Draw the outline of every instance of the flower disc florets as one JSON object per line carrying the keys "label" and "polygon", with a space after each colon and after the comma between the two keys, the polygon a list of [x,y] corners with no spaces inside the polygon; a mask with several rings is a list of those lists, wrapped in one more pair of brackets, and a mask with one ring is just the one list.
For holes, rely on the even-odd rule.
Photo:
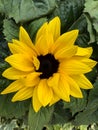
{"label": "flower disc florets", "polygon": [[42,79],[48,78],[47,79],[52,76],[53,76],[53,73],[56,73],[58,70],[59,65],[59,61],[55,59],[53,55],[52,54],[48,54],[44,56],[41,55],[37,57],[40,62],[40,66],[38,70],[36,71],[38,72],[42,72],[42,74],[40,76],[41,80]]}

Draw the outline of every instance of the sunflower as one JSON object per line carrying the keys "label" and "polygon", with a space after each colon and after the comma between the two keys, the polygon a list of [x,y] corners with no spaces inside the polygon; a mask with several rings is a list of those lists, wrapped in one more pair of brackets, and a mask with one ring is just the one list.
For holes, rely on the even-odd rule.
{"label": "sunflower", "polygon": [[1,94],[5,94],[9,93],[16,92],[12,99],[12,102],[25,100],[29,98],[32,98],[32,104],[35,111],[36,113],[42,106],[45,107],[48,105],[50,106],[55,103],[61,99],[67,102],[70,102],[70,96],[72,96],[76,98],[82,98],[83,96],[81,90],[82,89],[89,89],[93,88],[93,87],[90,81],[86,78],[84,74],[89,72],[93,70],[92,69],[96,64],[95,60],[90,59],[90,57],[92,53],[92,47],[82,48],[75,45],[74,44],[78,36],[78,34],[79,30],[73,30],[60,35],[60,21],[59,17],[56,17],[49,22],[50,23],[47,22],[43,24],[41,28],[37,32],[34,45],[25,29],[21,26],[20,29],[19,36],[19,40],[14,39],[13,38],[12,43],[8,43],[9,48],[12,54],[5,59],[5,61],[9,63],[11,67],[5,70],[2,75],[8,79],[13,80],[14,80],[10,85],[1,92]]}

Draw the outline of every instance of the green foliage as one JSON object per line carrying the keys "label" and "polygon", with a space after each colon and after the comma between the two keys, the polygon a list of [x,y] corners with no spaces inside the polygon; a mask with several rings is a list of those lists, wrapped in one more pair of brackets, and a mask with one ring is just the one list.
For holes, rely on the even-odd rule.
{"label": "green foliage", "polygon": [[51,16],[53,17],[58,16],[62,19],[61,20],[62,24],[61,23],[62,27],[62,32],[64,32],[68,30],[74,23],[76,20],[77,22],[77,19],[81,16],[83,8],[84,8],[84,0],[56,0],[57,4],[56,8],[52,14]]}
{"label": "green foliage", "polygon": [[88,24],[87,25],[87,29],[89,33],[90,37],[90,39],[89,44],[95,42],[95,38],[94,31],[91,21],[91,20],[88,14],[83,15],[86,17],[86,20]]}
{"label": "green foliage", "polygon": [[87,47],[88,45],[89,39],[89,35],[87,31],[87,24],[85,16],[82,14],[72,25],[69,29],[69,30],[78,29],[79,29],[79,35],[77,39],[76,44],[82,47]]}
{"label": "green foliage", "polygon": [[52,118],[50,122],[50,124],[63,124],[68,122],[72,117],[71,113],[69,108],[67,109],[64,108],[64,105],[62,101],[58,102],[55,106],[54,111]]}
{"label": "green foliage", "polygon": [[94,122],[97,122],[98,120],[98,80],[96,80],[96,82],[94,84],[94,88],[91,90],[90,91],[88,98],[88,102],[87,106],[86,106],[84,111],[79,113],[75,118],[74,123],[75,125],[86,124],[86,125],[90,124]]}
{"label": "green foliage", "polygon": [[12,103],[11,101],[12,95],[13,94],[8,94],[10,95],[2,95],[4,96],[0,95],[0,102],[3,102],[1,103],[0,104],[0,116],[5,116],[7,118],[14,118],[12,117],[20,118],[27,113],[25,112],[29,110],[29,106],[30,102],[29,100],[25,101]]}
{"label": "green foliage", "polygon": [[98,7],[97,9],[98,5],[98,1],[96,0],[97,1],[93,0],[86,0],[85,5],[84,11],[87,18],[88,26],[88,30],[91,38],[91,42],[93,39],[93,43],[95,41],[98,41]]}
{"label": "green foliage", "polygon": [[5,19],[4,22],[3,26],[4,28],[3,32],[7,41],[12,41],[12,39],[16,38],[17,40],[19,33],[19,28],[18,27],[13,20],[11,20]]}
{"label": "green foliage", "polygon": [[42,128],[48,124],[52,116],[54,110],[54,106],[42,108],[39,112],[36,113],[33,109],[31,104],[30,106],[29,115],[28,119],[30,128],[30,130],[42,130]]}
{"label": "green foliage", "polygon": [[96,0],[97,1],[93,0],[86,0],[85,5],[85,7],[84,12],[89,13],[90,17],[92,18],[93,22],[94,29],[98,32],[98,26],[97,28],[98,24],[98,7],[97,9],[98,5],[98,1]]}
{"label": "green foliage", "polygon": [[56,5],[55,2],[55,0],[40,0],[42,1],[38,0],[37,1],[35,0],[25,0],[27,1],[23,0],[0,0],[0,12],[5,14],[7,16],[5,17],[12,18],[17,22],[15,23],[24,22],[25,22],[36,19],[37,18],[39,18],[48,14],[52,12]]}
{"label": "green foliage", "polygon": [[71,96],[71,100],[70,103],[63,102],[64,104],[64,108],[69,108],[73,116],[78,112],[80,112],[84,110],[86,106],[87,102],[86,98],[87,100],[87,95],[85,91],[82,91],[83,95],[83,98],[81,99],[76,99],[72,97]]}

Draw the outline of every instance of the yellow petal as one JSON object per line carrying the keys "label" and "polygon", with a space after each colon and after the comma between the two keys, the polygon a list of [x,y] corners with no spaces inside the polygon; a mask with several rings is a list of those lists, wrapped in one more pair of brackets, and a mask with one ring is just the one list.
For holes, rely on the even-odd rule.
{"label": "yellow petal", "polygon": [[66,33],[65,33],[62,35],[57,39],[53,48],[53,53],[54,53],[58,50],[62,49],[66,47],[66,50],[68,48],[69,49],[75,42],[78,35],[79,30],[74,30],[70,31]]}
{"label": "yellow petal", "polygon": [[18,79],[23,78],[28,75],[28,72],[21,71],[16,69],[12,67],[11,67],[7,69],[3,72],[2,76],[8,78],[6,79],[14,80]]}
{"label": "yellow petal", "polygon": [[48,27],[47,25],[47,21],[46,23],[44,23],[38,31],[36,35],[36,43],[40,37],[45,34],[46,31]]}
{"label": "yellow petal", "polygon": [[54,73],[52,77],[50,77],[47,81],[47,83],[49,87],[58,86],[59,82],[60,75],[58,74],[60,73]]}
{"label": "yellow petal", "polygon": [[85,64],[91,68],[93,68],[97,63],[97,62],[93,60],[88,58],[89,57],[83,56],[73,56],[73,59],[81,62]]}
{"label": "yellow petal", "polygon": [[21,51],[21,47],[20,49],[17,45],[10,43],[8,43],[9,48],[11,52],[11,53],[15,54],[21,52],[22,51],[23,53],[23,48]]}
{"label": "yellow petal", "polygon": [[9,63],[10,65],[19,70],[24,71],[33,71],[34,69],[32,61],[31,60],[33,59],[31,59],[27,56],[23,54],[16,54],[12,55],[6,58],[5,61]]}
{"label": "yellow petal", "polygon": [[81,88],[85,89],[89,89],[93,88],[93,86],[90,81],[85,77],[87,76],[81,75],[73,75],[72,77],[76,82],[79,86]]}
{"label": "yellow petal", "polygon": [[12,102],[25,100],[32,97],[33,95],[33,88],[29,87],[31,88],[23,87],[25,88],[20,89],[14,96],[12,99]]}
{"label": "yellow petal", "polygon": [[70,101],[69,95],[70,93],[69,94],[70,89],[69,91],[69,86],[67,82],[66,81],[65,77],[61,75],[58,73],[56,75],[55,73],[51,79],[49,79],[48,84],[51,88],[52,87],[53,90],[56,95],[61,99],[65,100],[66,101]]}
{"label": "yellow petal", "polygon": [[40,79],[39,77],[41,73],[36,72],[32,72],[34,73],[30,73],[26,78],[25,81],[25,85],[28,87],[33,87],[39,83]]}
{"label": "yellow petal", "polygon": [[50,102],[49,105],[50,106],[54,104],[60,100],[60,99],[53,91],[53,97]]}
{"label": "yellow petal", "polygon": [[22,80],[17,80],[13,82],[8,86],[8,87],[1,92],[1,94],[5,94],[15,92],[23,88],[24,86]]}
{"label": "yellow petal", "polygon": [[40,62],[37,57],[33,56],[33,63],[36,70],[38,70],[40,66]]}
{"label": "yellow petal", "polygon": [[34,89],[32,101],[33,109],[34,107],[35,112],[38,112],[42,105],[39,100],[38,97],[37,91],[37,87],[34,88]]}
{"label": "yellow petal", "polygon": [[97,63],[97,62],[91,59],[85,58],[84,58],[80,60],[91,68],[93,68]]}
{"label": "yellow petal", "polygon": [[55,53],[55,57],[56,59],[69,58],[75,55],[77,51],[77,46],[72,46],[74,47],[70,47],[70,48],[66,50],[66,48],[64,48],[60,50],[59,50]]}
{"label": "yellow petal", "polygon": [[77,83],[78,82],[75,82],[72,78],[67,75],[65,75],[65,77],[70,87],[70,94],[75,97],[80,98],[84,97],[83,96],[81,91]]}
{"label": "yellow petal", "polygon": [[74,87],[70,87],[71,91],[70,92],[71,96],[78,98],[83,98],[82,92],[81,91],[79,87],[77,88],[73,86]]}
{"label": "yellow petal", "polygon": [[53,43],[53,39],[52,35],[48,33],[48,30],[45,30],[47,31],[43,33],[45,34],[40,36],[40,37],[36,42],[35,46],[38,51],[40,55],[45,55],[49,53],[50,51],[50,49]]}
{"label": "yellow petal", "polygon": [[59,67],[59,71],[63,72],[64,71],[68,74],[72,75],[73,74],[79,74],[86,73],[91,71],[91,68],[87,65],[83,63],[76,60],[70,59],[68,60],[62,61],[62,62]]}
{"label": "yellow petal", "polygon": [[59,17],[55,17],[54,19],[49,22],[48,27],[50,32],[52,33],[54,41],[58,40],[57,39],[60,35],[60,28],[61,24],[60,26],[60,21]]}
{"label": "yellow petal", "polygon": [[38,40],[35,45],[35,46],[40,54],[41,55],[46,55],[48,52],[48,45],[46,37],[43,35],[38,39]]}
{"label": "yellow petal", "polygon": [[93,51],[92,47],[83,48],[79,47],[78,48],[76,55],[77,56],[84,56],[89,58],[91,55]]}
{"label": "yellow petal", "polygon": [[44,80],[41,80],[38,86],[38,98],[42,105],[44,106],[48,105],[51,100],[53,96],[52,90],[47,84],[46,79],[42,79]]}
{"label": "yellow petal", "polygon": [[32,48],[36,53],[36,51],[35,47],[30,38],[28,34],[25,29],[21,26],[20,29],[19,36],[19,40],[24,43],[29,47]]}
{"label": "yellow petal", "polygon": [[31,48],[29,47],[25,44],[24,43],[17,40],[13,40],[15,39],[11,40],[14,42],[12,43],[8,43],[9,48],[12,54],[15,54],[20,53],[29,55],[30,57],[35,56],[36,56],[36,55],[35,51]]}
{"label": "yellow petal", "polygon": [[58,94],[59,97],[61,94],[61,99],[62,99],[68,102],[70,101],[70,90],[68,82],[66,81],[66,77],[62,74],[61,73],[58,87],[59,88],[58,91],[59,96]]}

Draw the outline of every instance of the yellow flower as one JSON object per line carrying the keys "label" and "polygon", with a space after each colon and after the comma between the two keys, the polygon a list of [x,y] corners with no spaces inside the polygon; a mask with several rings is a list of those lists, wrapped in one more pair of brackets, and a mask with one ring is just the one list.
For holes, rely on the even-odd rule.
{"label": "yellow flower", "polygon": [[67,32],[62,35],[60,35],[60,18],[56,17],[48,23],[44,23],[42,27],[38,30],[35,41],[35,46],[32,42],[28,34],[24,28],[20,26],[19,40],[12,39],[12,43],[8,43],[9,48],[12,54],[12,55],[8,56],[5,60],[7,62],[12,66],[3,72],[3,76],[11,80],[15,80],[0,94],[5,94],[15,92],[17,92],[12,99],[12,102],[25,100],[29,98],[32,98],[32,104],[36,113],[42,106],[44,107],[48,105],[51,105],[55,103],[61,99],[65,101],[70,102],[70,96],[72,96],[78,98],[82,98],[83,96],[81,91],[81,87],[83,89],[89,89],[93,88],[92,84],[90,82],[85,76],[84,74],[89,72],[93,70],[92,69],[96,64],[96,62],[88,58],[90,57],[92,53],[92,49],[91,47],[85,48],[78,47],[77,45],[74,45],[76,39],[78,35],[79,30],[74,30]]}

